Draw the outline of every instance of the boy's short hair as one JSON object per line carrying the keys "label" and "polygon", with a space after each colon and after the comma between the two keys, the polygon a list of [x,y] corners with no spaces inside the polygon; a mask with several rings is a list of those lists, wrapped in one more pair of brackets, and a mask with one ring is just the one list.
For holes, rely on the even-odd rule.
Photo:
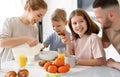
{"label": "boy's short hair", "polygon": [[65,10],[61,9],[60,10],[59,8],[55,10],[51,17],[51,20],[57,21],[61,20],[64,21],[68,20],[66,19],[67,17],[67,15]]}

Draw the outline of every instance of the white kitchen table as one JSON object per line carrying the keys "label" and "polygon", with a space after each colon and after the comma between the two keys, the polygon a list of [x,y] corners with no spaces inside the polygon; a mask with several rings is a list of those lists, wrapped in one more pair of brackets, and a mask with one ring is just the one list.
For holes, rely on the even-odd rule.
{"label": "white kitchen table", "polygon": [[[96,66],[92,67],[88,66],[75,66],[75,67],[70,69],[70,71],[64,74],[61,74],[61,77],[120,77],[120,71],[118,70],[103,66]],[[39,66],[37,62],[35,64],[30,66],[31,65],[24,67],[29,70],[29,77],[45,77],[47,73],[44,69],[44,68]],[[5,73],[11,70],[13,70],[17,72],[18,72],[19,68],[18,62],[16,61],[10,61],[2,63],[1,67],[2,65],[2,67],[0,71],[0,77],[4,77]]]}

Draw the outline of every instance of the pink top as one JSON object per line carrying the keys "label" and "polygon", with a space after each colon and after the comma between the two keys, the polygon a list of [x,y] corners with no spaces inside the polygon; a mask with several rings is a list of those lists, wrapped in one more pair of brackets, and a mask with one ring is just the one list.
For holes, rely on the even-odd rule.
{"label": "pink top", "polygon": [[72,41],[73,45],[72,43],[73,46],[73,50],[76,57],[76,58],[85,59],[94,59],[102,57],[105,57],[105,53],[103,48],[101,40],[97,35],[92,33],[91,35],[85,35],[81,38],[80,38],[75,41],[76,40]]}

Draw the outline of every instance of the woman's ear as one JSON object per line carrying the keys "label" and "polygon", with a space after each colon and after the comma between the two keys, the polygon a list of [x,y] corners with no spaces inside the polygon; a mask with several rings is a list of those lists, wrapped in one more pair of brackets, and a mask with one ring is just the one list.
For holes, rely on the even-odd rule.
{"label": "woman's ear", "polygon": [[28,6],[26,10],[29,12],[32,10],[31,7]]}

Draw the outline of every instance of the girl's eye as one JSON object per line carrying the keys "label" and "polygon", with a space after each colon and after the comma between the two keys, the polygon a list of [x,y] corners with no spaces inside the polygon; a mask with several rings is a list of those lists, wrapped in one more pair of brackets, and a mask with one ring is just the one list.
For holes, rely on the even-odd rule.
{"label": "girl's eye", "polygon": [[71,24],[75,25],[78,23],[74,22]]}
{"label": "girl's eye", "polygon": [[83,20],[79,21],[82,22],[83,22]]}

